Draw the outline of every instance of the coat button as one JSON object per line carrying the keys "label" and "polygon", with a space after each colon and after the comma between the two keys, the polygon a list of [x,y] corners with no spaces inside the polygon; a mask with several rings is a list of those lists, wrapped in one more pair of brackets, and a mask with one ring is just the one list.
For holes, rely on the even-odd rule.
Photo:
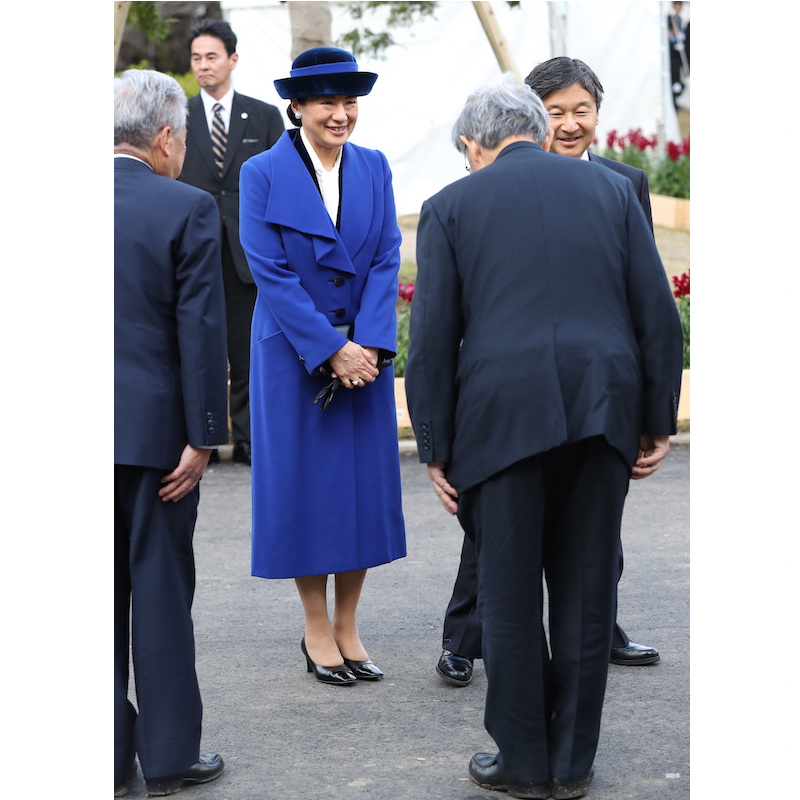
{"label": "coat button", "polygon": [[337,275],[333,282],[336,287],[340,287],[344,285],[344,277],[340,275]]}
{"label": "coat button", "polygon": [[341,308],[336,309],[334,313],[337,318],[339,318],[343,317],[346,313],[345,309],[340,307]]}

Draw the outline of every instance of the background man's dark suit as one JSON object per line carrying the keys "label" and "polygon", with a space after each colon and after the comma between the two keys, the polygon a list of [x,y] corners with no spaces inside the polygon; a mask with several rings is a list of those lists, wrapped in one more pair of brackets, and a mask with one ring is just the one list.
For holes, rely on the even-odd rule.
{"label": "background man's dark suit", "polygon": [[[446,611],[443,628],[443,649],[473,659],[482,658],[481,641],[481,630],[477,614],[477,559],[473,543],[465,536],[458,570],[451,598]],[[588,159],[630,179],[652,232],[653,226],[649,187],[647,175],[644,171],[624,163],[593,154],[589,150]],[[615,619],[612,637],[612,648],[625,648],[631,640]],[[620,551],[620,577],[623,569],[623,557]]]}
{"label": "background man's dark suit", "polygon": [[189,100],[187,130],[187,153],[179,180],[209,192],[217,201],[221,226],[222,265],[228,325],[228,356],[230,367],[230,413],[234,443],[246,443],[249,452],[250,438],[249,388],[250,340],[252,315],[257,291],[239,237],[239,172],[242,164],[251,157],[269,148],[278,140],[285,128],[278,108],[234,91],[223,171],[221,179],[214,162],[208,125],[201,98],[197,95]]}
{"label": "background man's dark suit", "polygon": [[[507,145],[490,166],[445,188],[423,205],[418,231],[418,275],[411,321],[411,346],[406,376],[409,407],[422,462],[445,462],[447,479],[459,493],[459,518],[478,548],[479,603],[487,677],[486,727],[501,751],[504,776],[545,784],[550,778],[583,779],[591,767],[598,736],[614,616],[621,507],[643,433],[674,433],[682,363],[680,326],[672,294],[644,214],[629,180],[579,159],[555,157],[529,141]],[[598,447],[601,452],[582,495],[572,498],[566,510],[580,519],[561,529],[564,538],[543,559],[551,594],[550,643],[555,648],[551,665],[541,631],[541,605],[535,561],[497,557],[508,544],[492,537],[521,525],[536,529],[535,510],[520,522],[518,511],[531,501],[518,491],[511,501],[483,508],[494,535],[475,528],[477,496],[522,465],[546,458],[572,458],[572,446]],[[508,618],[497,616],[499,599],[509,586],[521,586],[527,601],[504,607]],[[612,504],[618,505],[587,521],[585,509]],[[588,612],[583,599],[588,591],[596,601]]]}
{"label": "background man's dark suit", "polygon": [[[202,709],[197,681],[191,608],[195,578],[192,539],[199,497],[197,486],[177,502],[164,502],[158,495],[162,478],[176,468],[187,445],[206,447],[227,443],[225,314],[220,269],[218,213],[212,198],[206,193],[155,173],[142,161],[117,156],[114,166],[115,184],[115,415],[114,420],[115,480],[115,785],[124,783],[136,751],[146,778],[176,774],[198,763]],[[129,609],[138,713],[127,698],[129,670]]]}

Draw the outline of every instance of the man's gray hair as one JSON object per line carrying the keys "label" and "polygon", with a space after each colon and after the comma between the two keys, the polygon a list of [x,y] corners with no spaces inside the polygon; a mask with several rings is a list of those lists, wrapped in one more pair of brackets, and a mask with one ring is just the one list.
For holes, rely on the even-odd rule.
{"label": "man's gray hair", "polygon": [[541,145],[545,141],[549,126],[549,118],[541,100],[529,87],[521,83],[512,75],[507,73],[499,83],[479,88],[470,95],[452,129],[452,142],[462,155],[467,148],[460,139],[461,135],[477,142],[482,148],[493,149],[509,136],[528,136]]}
{"label": "man's gray hair", "polygon": [[160,130],[168,125],[176,135],[186,126],[187,99],[183,90],[175,79],[163,73],[151,70],[128,69],[114,80],[114,146],[124,143],[143,150],[148,149]]}

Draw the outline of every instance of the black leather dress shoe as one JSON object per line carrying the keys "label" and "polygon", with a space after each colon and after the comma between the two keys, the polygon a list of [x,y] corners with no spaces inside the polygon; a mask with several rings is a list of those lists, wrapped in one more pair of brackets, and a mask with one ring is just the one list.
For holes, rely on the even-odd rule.
{"label": "black leather dress shoe", "polygon": [[519,782],[507,780],[502,773],[497,761],[496,755],[485,753],[478,753],[473,756],[469,765],[469,773],[472,780],[483,788],[503,792],[507,792],[510,797],[537,800],[545,800],[551,797],[551,787],[549,783],[539,784],[528,782]]}
{"label": "black leather dress shoe", "polygon": [[243,463],[251,467],[251,447],[249,442],[241,441],[235,443],[233,448],[232,459],[234,462]]}
{"label": "black leather dress shoe", "polygon": [[473,672],[473,659],[468,657],[452,653],[444,649],[436,666],[436,671],[443,680],[448,683],[455,686],[466,686],[472,680]]}
{"label": "black leather dress shoe", "polygon": [[552,797],[556,800],[571,800],[585,796],[587,794],[594,775],[594,768],[591,768],[588,777],[580,781],[564,781],[554,778],[552,786]]}
{"label": "black leather dress shoe", "polygon": [[357,679],[366,680],[379,680],[384,677],[384,673],[369,659],[363,661],[351,660],[344,657],[343,661],[346,668],[355,675]]}
{"label": "black leather dress shoe", "polygon": [[610,663],[618,665],[651,665],[659,662],[660,658],[659,653],[656,649],[630,642],[626,647],[611,649]]}
{"label": "black leather dress shoe", "polygon": [[224,771],[224,762],[219,754],[200,755],[198,763],[181,773],[160,778],[146,779],[146,790],[148,796],[165,796],[179,792],[185,783],[205,783],[215,780]]}

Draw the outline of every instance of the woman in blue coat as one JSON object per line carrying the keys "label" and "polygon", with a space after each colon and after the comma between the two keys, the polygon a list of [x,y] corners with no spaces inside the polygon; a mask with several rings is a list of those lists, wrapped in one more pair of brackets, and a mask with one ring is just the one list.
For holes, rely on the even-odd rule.
{"label": "woman in blue coat", "polygon": [[[301,646],[309,671],[323,682],[339,685],[383,677],[360,641],[355,615],[367,569],[405,556],[393,374],[389,361],[396,353],[396,308],[400,241],[389,168],[384,154],[348,143],[358,116],[358,97],[369,93],[378,75],[360,71],[350,52],[321,46],[296,57],[289,78],[274,81],[279,95],[292,101],[287,113],[298,129],[285,132],[273,148],[245,162],[240,173],[240,237],[259,291],[252,324],[251,382],[253,519],[252,575],[268,578],[295,578],[305,615],[305,633]],[[333,573],[335,596],[333,617],[328,616],[327,583]]]}

